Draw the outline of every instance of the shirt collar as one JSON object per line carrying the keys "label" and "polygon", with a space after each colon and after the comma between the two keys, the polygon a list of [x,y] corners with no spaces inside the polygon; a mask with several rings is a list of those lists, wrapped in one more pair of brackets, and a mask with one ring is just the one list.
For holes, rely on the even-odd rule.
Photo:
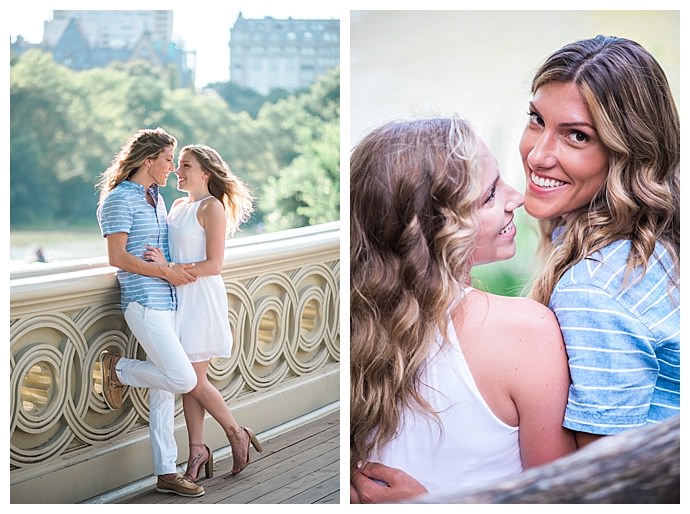
{"label": "shirt collar", "polygon": [[[153,197],[156,202],[158,198],[159,189],[160,185],[153,183],[148,189],[148,193]],[[144,185],[135,182],[128,179],[124,182],[131,186],[143,192],[144,190]]]}
{"label": "shirt collar", "polygon": [[565,232],[565,225],[560,225],[553,229],[551,236],[551,240],[552,242],[555,246],[559,246],[562,242],[563,237]]}

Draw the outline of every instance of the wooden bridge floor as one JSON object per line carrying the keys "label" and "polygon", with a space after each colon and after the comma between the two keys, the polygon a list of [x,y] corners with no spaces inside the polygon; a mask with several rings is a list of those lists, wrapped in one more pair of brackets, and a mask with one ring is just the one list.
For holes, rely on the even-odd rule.
{"label": "wooden bridge floor", "polygon": [[139,492],[116,502],[120,504],[318,504],[340,504],[340,498],[340,436],[339,409],[324,416],[267,440],[262,440],[264,451],[260,454],[251,448],[252,463],[241,473],[235,476],[230,475],[232,464],[231,454],[223,458],[216,456],[214,476],[210,478],[202,478],[199,482],[205,489],[205,495],[197,498],[188,498],[156,492],[154,486],[143,492]]}

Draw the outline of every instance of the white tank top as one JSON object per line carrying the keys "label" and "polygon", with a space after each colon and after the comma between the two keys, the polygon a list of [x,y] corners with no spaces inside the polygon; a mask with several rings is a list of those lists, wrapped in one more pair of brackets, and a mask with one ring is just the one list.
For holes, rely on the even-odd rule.
{"label": "white tank top", "polygon": [[167,219],[169,227],[169,246],[170,254],[172,259],[181,263],[197,262],[206,260],[206,236],[204,228],[200,224],[197,217],[197,212],[202,203],[206,198],[192,202],[187,199],[183,202],[176,205],[170,212]]}
{"label": "white tank top", "polygon": [[417,412],[405,411],[399,435],[370,459],[402,470],[414,477],[432,493],[444,493],[458,491],[467,487],[476,487],[519,474],[523,469],[520,455],[518,427],[509,426],[496,417],[485,402],[478,389],[462,354],[453,323],[449,319],[448,326],[449,344],[443,345],[440,331],[437,335],[435,348],[427,361],[426,370],[422,377],[422,394],[437,412],[442,428],[440,430],[438,422]]}

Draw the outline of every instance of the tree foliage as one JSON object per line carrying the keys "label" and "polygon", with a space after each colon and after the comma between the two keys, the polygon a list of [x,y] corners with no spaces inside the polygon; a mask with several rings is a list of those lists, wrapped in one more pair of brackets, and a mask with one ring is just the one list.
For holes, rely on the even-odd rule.
{"label": "tree foliage", "polygon": [[[339,216],[339,70],[335,70],[306,91],[295,93],[275,92],[271,99],[231,85],[219,83],[203,92],[176,88],[140,66],[115,66],[76,72],[55,63],[49,54],[33,49],[10,59],[10,228],[52,228],[94,224],[97,199],[95,183],[127,138],[141,128],[163,127],[177,138],[179,147],[193,143],[207,144],[217,149],[237,175],[247,182],[257,199],[257,209],[252,223],[273,230],[337,220]],[[168,203],[185,193],[175,190],[172,179],[164,193]],[[240,93],[248,100],[230,105],[229,99]]]}
{"label": "tree foliage", "polygon": [[283,89],[278,89],[271,91],[267,97],[250,88],[243,87],[233,82],[218,82],[207,85],[207,92],[212,92],[220,96],[226,103],[231,111],[236,112],[248,112],[252,118],[256,118],[262,105],[268,101],[274,103],[289,96],[289,92]]}

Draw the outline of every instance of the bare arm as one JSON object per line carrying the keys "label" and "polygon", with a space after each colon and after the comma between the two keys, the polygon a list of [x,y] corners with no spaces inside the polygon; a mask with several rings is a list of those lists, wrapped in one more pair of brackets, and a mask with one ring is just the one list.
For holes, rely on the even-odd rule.
{"label": "bare arm", "polygon": [[576,451],[575,434],[562,426],[568,395],[570,380],[567,358],[561,332],[555,317],[549,309],[535,302],[528,302],[526,311],[521,313],[523,321],[518,328],[519,340],[515,345],[517,351],[513,354],[511,394],[519,415],[520,448],[524,469],[541,465]]}
{"label": "bare arm", "polygon": [[575,436],[578,448],[581,448],[605,436],[601,435],[594,434],[581,432],[575,432]]}
{"label": "bare arm", "polygon": [[195,277],[186,270],[192,266],[177,266],[173,268],[169,268],[166,264],[162,265],[154,262],[150,262],[135,256],[126,251],[126,246],[128,234],[124,232],[120,232],[107,235],[106,238],[109,264],[122,270],[141,275],[160,278],[165,280],[176,286],[183,285],[194,281]]}

